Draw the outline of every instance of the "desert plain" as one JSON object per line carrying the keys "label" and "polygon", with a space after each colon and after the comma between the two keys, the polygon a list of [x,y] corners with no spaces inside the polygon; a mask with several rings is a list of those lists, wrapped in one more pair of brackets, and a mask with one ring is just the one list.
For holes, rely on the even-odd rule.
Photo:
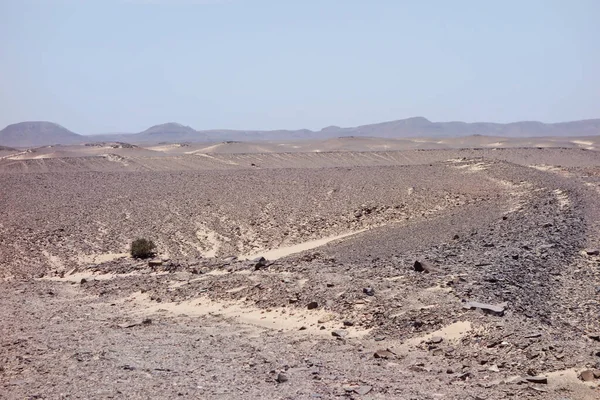
{"label": "desert plain", "polygon": [[[136,399],[159,398],[236,399],[599,399],[600,391],[600,137],[526,139],[472,136],[442,139],[384,139],[352,137],[309,141],[127,144],[113,141],[0,150],[0,399]],[[128,252],[132,239],[149,238],[157,244],[155,258],[134,260]]]}

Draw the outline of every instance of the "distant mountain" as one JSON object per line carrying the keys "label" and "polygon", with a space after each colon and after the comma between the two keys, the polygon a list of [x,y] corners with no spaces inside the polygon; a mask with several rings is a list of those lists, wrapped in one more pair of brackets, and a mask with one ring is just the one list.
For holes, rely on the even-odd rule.
{"label": "distant mountain", "polygon": [[87,138],[81,135],[75,133],[55,123],[43,121],[28,121],[9,125],[0,131],[0,145],[18,147],[31,147],[56,144],[72,144],[85,142]]}
{"label": "distant mountain", "polygon": [[171,139],[182,138],[180,139],[190,138],[194,138],[198,137],[199,132],[188,126],[183,125],[178,123],[172,122],[153,126],[144,131],[134,135],[138,138],[143,139],[147,138],[150,139],[157,137],[165,136]]}
{"label": "distant mountain", "polygon": [[412,118],[346,128],[331,125],[317,132],[305,129],[264,131],[254,130],[243,131],[237,130],[213,130],[197,131],[188,126],[172,122],[154,126],[138,133],[124,134],[108,134],[85,136],[76,134],[57,124],[46,122],[26,122],[10,125],[0,132],[0,145],[19,147],[30,147],[54,144],[70,144],[86,142],[101,142],[153,143],[166,142],[171,143],[237,141],[326,139],[347,136],[393,138],[424,137],[446,137],[479,135],[509,137],[576,136],[600,135],[600,119],[593,119],[549,124],[535,121],[527,121],[504,124],[483,122],[469,123],[457,121],[453,122],[432,122],[423,117]]}

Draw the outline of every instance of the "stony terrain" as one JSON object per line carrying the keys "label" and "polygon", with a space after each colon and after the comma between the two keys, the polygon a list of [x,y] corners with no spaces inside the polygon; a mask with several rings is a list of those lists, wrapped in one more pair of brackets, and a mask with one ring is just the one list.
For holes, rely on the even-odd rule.
{"label": "stony terrain", "polygon": [[[596,399],[600,398],[600,168],[600,153],[591,150],[556,148],[421,150],[376,152],[213,153],[149,155],[150,150],[111,146],[113,158],[97,156],[0,158],[0,273],[0,398],[118,398],[329,399]],[[157,256],[149,261],[129,258],[128,245],[136,237],[149,237],[157,243]]]}

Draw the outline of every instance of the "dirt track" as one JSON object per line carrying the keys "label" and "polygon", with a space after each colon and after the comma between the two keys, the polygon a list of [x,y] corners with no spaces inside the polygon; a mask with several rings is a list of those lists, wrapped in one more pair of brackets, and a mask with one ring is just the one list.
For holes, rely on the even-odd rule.
{"label": "dirt track", "polygon": [[[600,156],[594,151],[557,149],[390,152],[387,158],[378,153],[277,156],[248,156],[249,165],[239,165],[240,155],[218,155],[217,167],[187,168],[180,157],[142,158],[129,165],[145,165],[144,172],[130,171],[121,163],[118,171],[101,172],[89,158],[2,161],[0,204],[0,273],[5,279],[0,290],[0,395],[9,398],[298,398],[505,399],[599,399],[598,379],[583,383],[577,376],[580,371],[600,369],[600,342],[592,338],[600,329],[600,257],[583,251],[600,247]],[[155,267],[122,256],[129,241],[139,235],[156,239],[163,264]],[[269,251],[352,232],[342,239],[263,263],[230,258]],[[464,308],[470,300],[504,307],[502,316]],[[38,171],[56,168],[63,172],[38,173],[18,166],[26,162],[45,166]],[[427,273],[414,271],[417,259],[431,270]],[[547,383],[530,382],[534,376],[547,378]]]}

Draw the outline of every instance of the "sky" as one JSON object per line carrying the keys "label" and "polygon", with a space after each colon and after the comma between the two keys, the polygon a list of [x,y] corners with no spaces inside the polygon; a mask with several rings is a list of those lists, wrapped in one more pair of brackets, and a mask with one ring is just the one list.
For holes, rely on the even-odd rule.
{"label": "sky", "polygon": [[504,122],[531,120],[554,122],[600,117],[600,0],[505,0],[501,1],[459,0],[0,0],[0,127],[25,120],[54,121],[78,133],[137,132],[159,123],[176,122],[198,129],[320,129],[331,124],[346,127],[419,116],[435,121]]}

